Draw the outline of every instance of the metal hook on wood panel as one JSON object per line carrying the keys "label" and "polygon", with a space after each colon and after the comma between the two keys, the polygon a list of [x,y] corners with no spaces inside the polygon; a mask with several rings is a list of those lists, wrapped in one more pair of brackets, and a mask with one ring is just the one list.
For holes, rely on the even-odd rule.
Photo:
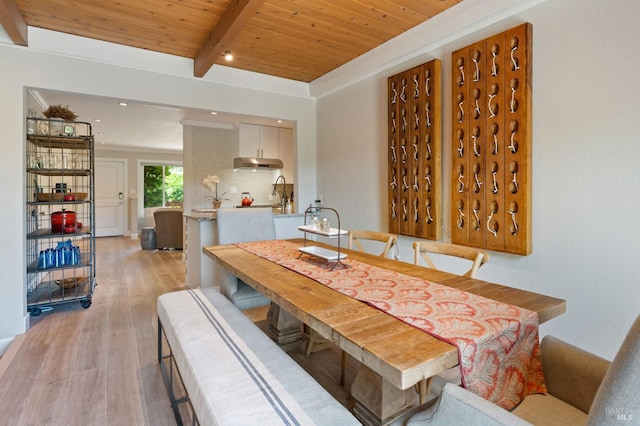
{"label": "metal hook on wood panel", "polygon": [[464,191],[464,183],[463,179],[464,177],[462,171],[463,170],[460,170],[458,178],[459,185],[458,186],[458,192],[461,193]]}
{"label": "metal hook on wood panel", "polygon": [[474,230],[478,231],[481,229],[480,226],[480,220],[477,213],[478,213],[479,209],[474,206],[474,208],[472,209],[475,219]]}
{"label": "metal hook on wood panel", "polygon": [[464,144],[463,142],[464,132],[462,129],[458,129],[458,133],[457,131],[458,137],[459,146],[457,149],[458,153],[458,157],[461,158],[464,156]]}
{"label": "metal hook on wood panel", "polygon": [[511,230],[511,234],[515,236],[517,235],[519,229],[518,224],[516,218],[516,214],[518,210],[518,204],[515,202],[513,202],[509,211],[507,212],[511,215],[512,223]]}
{"label": "metal hook on wood panel", "polygon": [[406,81],[404,78],[402,81],[403,87],[402,85],[402,90],[400,94],[400,100],[404,103],[406,103],[406,92],[405,94],[406,88]]}
{"label": "metal hook on wood panel", "polygon": [[428,101],[425,106],[425,107],[426,122],[427,128],[430,128],[432,123],[431,124],[430,113],[430,104]]}
{"label": "metal hook on wood panel", "polygon": [[[512,65],[512,70],[516,71],[519,70],[519,66],[517,58],[516,59],[514,55],[518,48],[517,44],[516,44],[511,50],[510,57],[511,57]],[[517,38],[516,40],[515,38],[516,42],[517,43]]]}
{"label": "metal hook on wood panel", "polygon": [[478,63],[479,57],[480,59],[480,51],[476,50],[473,54],[472,60],[474,63],[475,67],[475,71],[473,80],[474,82],[478,82],[480,78],[480,71]]}
{"label": "metal hook on wood panel", "polygon": [[425,179],[427,184],[425,188],[426,191],[429,192],[431,191],[431,185],[432,185],[430,177],[430,168],[428,165],[425,170],[426,171],[425,175]]}
{"label": "metal hook on wood panel", "polygon": [[491,49],[492,55],[492,62],[491,75],[495,77],[496,76],[498,75],[498,67],[496,63],[497,53],[498,55],[499,48],[497,44],[494,44]]}

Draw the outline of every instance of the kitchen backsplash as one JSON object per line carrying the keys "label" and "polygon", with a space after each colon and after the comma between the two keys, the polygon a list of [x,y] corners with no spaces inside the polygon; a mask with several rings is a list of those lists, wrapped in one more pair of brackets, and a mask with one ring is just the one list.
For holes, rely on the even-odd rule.
{"label": "kitchen backsplash", "polygon": [[[207,198],[215,194],[202,184],[202,180],[209,175],[215,175],[219,177],[218,194],[226,193],[222,198],[229,199],[223,201],[222,207],[233,207],[241,204],[241,194],[248,191],[255,200],[253,204],[273,204],[279,202],[279,196],[271,197],[275,180],[280,174],[279,170],[261,170],[233,169],[233,159],[237,154],[237,147],[234,140],[234,130],[198,127],[194,127],[192,133],[192,175],[187,185],[185,181],[185,191],[191,191],[192,197],[192,208],[212,208],[211,200]],[[288,196],[293,190],[293,184],[287,184]],[[236,188],[237,193],[231,194],[232,186]]]}

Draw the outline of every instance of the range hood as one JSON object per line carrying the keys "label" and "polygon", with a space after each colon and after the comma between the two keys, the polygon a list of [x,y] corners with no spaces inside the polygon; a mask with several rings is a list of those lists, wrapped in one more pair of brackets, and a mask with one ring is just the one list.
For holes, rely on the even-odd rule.
{"label": "range hood", "polygon": [[234,169],[283,169],[283,164],[280,159],[266,158],[240,157],[234,159]]}

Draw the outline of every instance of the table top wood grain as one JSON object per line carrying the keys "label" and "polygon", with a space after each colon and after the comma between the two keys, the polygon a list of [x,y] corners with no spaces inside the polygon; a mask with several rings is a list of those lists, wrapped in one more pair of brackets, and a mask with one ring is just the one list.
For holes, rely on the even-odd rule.
{"label": "table top wood grain", "polygon": [[[422,380],[433,376],[458,364],[457,349],[453,346],[364,303],[329,288],[311,279],[232,245],[204,247],[203,252],[240,279],[266,296],[272,301],[323,336],[331,341],[400,389],[406,389]],[[534,311],[538,313],[540,324],[565,312],[566,305],[564,300],[506,286],[444,272],[346,249],[342,249],[353,259],[451,287]],[[304,240],[295,240],[303,246]],[[315,241],[314,245],[324,245]]]}

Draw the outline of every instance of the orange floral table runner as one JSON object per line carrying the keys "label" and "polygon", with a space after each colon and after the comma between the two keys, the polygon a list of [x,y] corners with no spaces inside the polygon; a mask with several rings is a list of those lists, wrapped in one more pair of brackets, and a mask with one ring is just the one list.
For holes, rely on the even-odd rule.
{"label": "orange floral table runner", "polygon": [[298,250],[299,244],[280,240],[236,244],[240,248],[301,274],[344,294],[369,304],[397,318],[457,347],[463,386],[490,401],[508,410],[516,406],[526,395],[546,392],[540,356],[537,313],[449,287],[347,258],[342,261],[343,265],[331,269],[332,264],[305,255],[301,257]]}

